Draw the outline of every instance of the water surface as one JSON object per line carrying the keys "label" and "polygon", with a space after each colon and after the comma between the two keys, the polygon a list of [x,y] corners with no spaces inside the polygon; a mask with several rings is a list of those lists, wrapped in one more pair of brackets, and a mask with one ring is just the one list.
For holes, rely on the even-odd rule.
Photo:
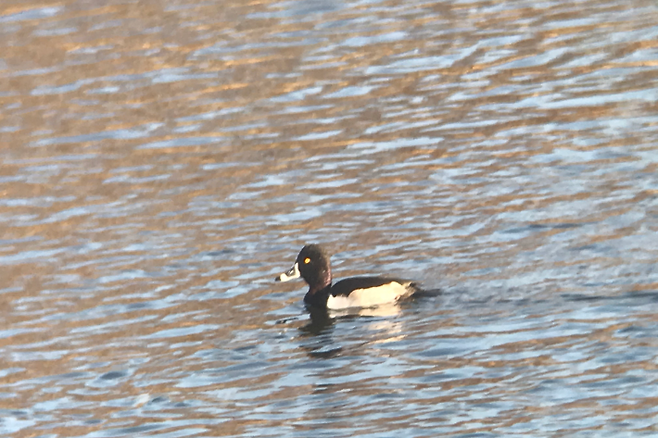
{"label": "water surface", "polygon": [[[502,2],[285,1],[281,2],[83,0],[13,1],[0,4],[0,275],[0,434],[9,437],[384,436],[419,437],[654,436],[658,411],[657,337],[658,176],[658,6],[652,1]],[[431,293],[399,306],[343,316],[307,312],[302,303],[303,283],[273,284],[305,242],[322,243],[331,253],[335,276],[387,273],[420,280]]]}

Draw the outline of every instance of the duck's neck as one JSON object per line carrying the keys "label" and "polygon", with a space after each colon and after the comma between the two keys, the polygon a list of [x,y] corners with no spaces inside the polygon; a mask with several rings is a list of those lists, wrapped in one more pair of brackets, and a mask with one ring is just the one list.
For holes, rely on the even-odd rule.
{"label": "duck's neck", "polygon": [[328,282],[322,285],[311,286],[305,296],[304,301],[308,304],[318,307],[325,307],[330,293],[331,287],[331,279],[329,279]]}

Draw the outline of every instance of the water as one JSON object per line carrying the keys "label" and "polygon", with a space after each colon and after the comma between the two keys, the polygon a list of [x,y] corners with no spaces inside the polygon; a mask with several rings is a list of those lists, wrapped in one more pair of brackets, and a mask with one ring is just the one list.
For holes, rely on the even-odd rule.
{"label": "water", "polygon": [[[657,434],[658,224],[658,50],[658,5],[652,1],[496,2],[287,1],[283,2],[80,0],[34,2],[13,0],[0,4],[0,239],[0,435],[8,437],[200,437],[221,436],[364,437],[653,436]],[[301,302],[305,289],[302,283],[274,284],[272,278],[290,266],[303,243],[320,242],[331,252],[336,277],[385,272],[418,280],[431,292],[405,304],[343,316],[308,312]]]}

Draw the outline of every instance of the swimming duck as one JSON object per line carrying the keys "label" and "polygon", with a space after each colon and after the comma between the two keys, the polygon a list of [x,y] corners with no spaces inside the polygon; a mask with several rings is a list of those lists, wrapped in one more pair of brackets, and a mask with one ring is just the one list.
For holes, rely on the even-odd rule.
{"label": "swimming duck", "polygon": [[416,283],[404,279],[374,276],[362,277],[355,277],[341,280],[332,285],[332,278],[329,258],[318,244],[309,244],[302,248],[292,268],[276,277],[275,281],[283,282],[302,277],[310,287],[304,298],[305,303],[317,307],[331,309],[342,309],[358,307],[372,307],[384,304],[393,303],[413,295],[419,288]]}

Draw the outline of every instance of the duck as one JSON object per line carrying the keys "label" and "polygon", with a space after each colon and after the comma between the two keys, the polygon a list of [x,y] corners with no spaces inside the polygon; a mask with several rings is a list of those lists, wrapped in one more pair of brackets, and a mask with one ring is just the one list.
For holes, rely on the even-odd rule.
{"label": "duck", "polygon": [[284,282],[296,279],[300,277],[304,279],[310,288],[304,297],[304,302],[312,307],[336,310],[355,308],[369,308],[387,304],[391,304],[410,297],[420,289],[417,283],[413,281],[381,276],[367,276],[347,278],[332,284],[330,258],[318,244],[307,244],[300,251],[292,268],[276,277],[275,281]]}

